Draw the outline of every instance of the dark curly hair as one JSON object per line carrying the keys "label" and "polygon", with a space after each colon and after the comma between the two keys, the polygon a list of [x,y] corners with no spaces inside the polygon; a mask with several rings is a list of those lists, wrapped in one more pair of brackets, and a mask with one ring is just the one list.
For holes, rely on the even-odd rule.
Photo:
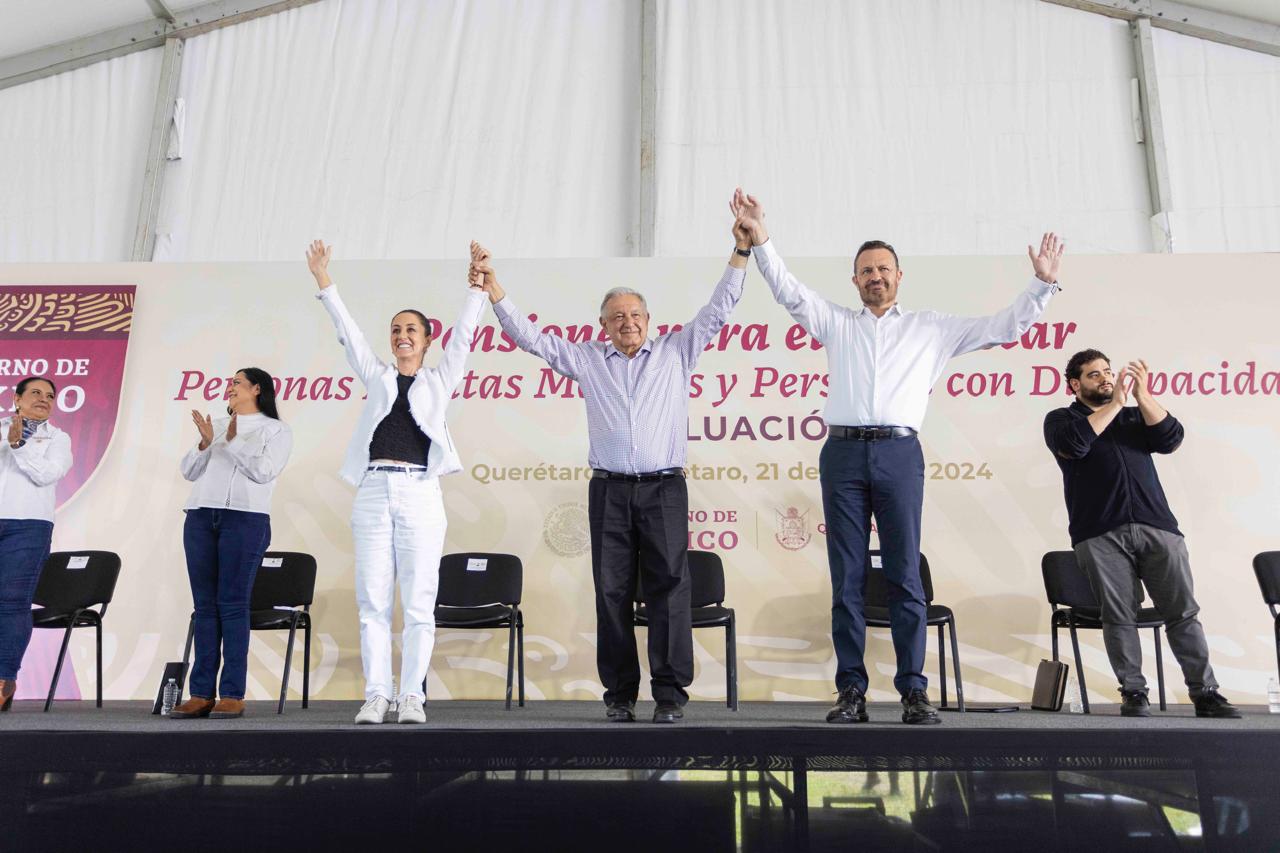
{"label": "dark curly hair", "polygon": [[1075,354],[1071,357],[1064,371],[1064,377],[1069,381],[1073,379],[1080,380],[1082,373],[1082,369],[1084,365],[1099,359],[1105,360],[1110,365],[1110,359],[1101,351],[1094,349],[1086,349]]}

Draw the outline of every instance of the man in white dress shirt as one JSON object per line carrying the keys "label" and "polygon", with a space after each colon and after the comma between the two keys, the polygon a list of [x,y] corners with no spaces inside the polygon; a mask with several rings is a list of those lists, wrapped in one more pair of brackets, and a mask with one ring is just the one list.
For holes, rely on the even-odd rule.
{"label": "man in white dress shirt", "polygon": [[830,378],[824,417],[829,435],[820,455],[820,472],[833,591],[832,631],[837,660],[838,701],[826,717],[830,723],[865,722],[868,675],[864,664],[865,626],[863,595],[872,515],[876,520],[884,571],[890,593],[891,632],[897,659],[895,685],[902,697],[904,723],[932,724],[940,721],[927,696],[925,675],[926,605],[918,567],[925,464],[917,435],[932,386],[953,356],[1016,340],[1037,320],[1058,288],[1057,275],[1064,246],[1052,232],[1044,235],[1038,252],[1028,246],[1035,277],[1007,309],[986,317],[958,317],[931,311],[904,311],[896,300],[903,275],[894,247],[881,241],[864,242],[855,256],[853,280],[863,305],[857,309],[832,303],[807,288],[788,272],[765,228],[763,207],[755,198],[737,190],[730,205],[735,217],[751,235],[755,260],[775,299],[827,350]]}

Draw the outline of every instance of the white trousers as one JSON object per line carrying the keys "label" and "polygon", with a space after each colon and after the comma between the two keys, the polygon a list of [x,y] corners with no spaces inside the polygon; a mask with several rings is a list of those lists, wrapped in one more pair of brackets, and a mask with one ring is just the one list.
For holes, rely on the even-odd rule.
{"label": "white trousers", "polygon": [[[352,516],[356,563],[355,576],[366,700],[378,696],[396,700],[412,694],[424,699],[423,686],[433,649],[435,634],[434,610],[437,596],[440,563],[447,525],[438,478],[412,473],[367,471],[357,490]],[[392,614],[397,579],[399,583],[404,622],[399,697],[392,695]]]}

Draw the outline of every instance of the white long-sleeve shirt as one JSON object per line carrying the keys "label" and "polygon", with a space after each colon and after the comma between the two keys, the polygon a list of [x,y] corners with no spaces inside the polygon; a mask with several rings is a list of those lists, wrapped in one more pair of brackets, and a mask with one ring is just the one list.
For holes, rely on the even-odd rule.
{"label": "white long-sleeve shirt", "polygon": [[183,478],[195,483],[185,509],[207,508],[228,509],[269,514],[275,481],[286,465],[292,448],[291,429],[283,422],[260,413],[237,416],[237,434],[230,443],[225,439],[230,417],[218,418],[213,423],[215,440],[202,452],[197,445],[187,452],[180,465]]}
{"label": "white long-sleeve shirt", "polygon": [[742,295],[746,272],[728,265],[709,301],[681,330],[647,340],[632,359],[621,354],[611,343],[596,341],[571,343],[556,335],[543,333],[518,310],[508,296],[493,306],[503,329],[520,348],[544,359],[555,371],[579,383],[585,398],[589,436],[589,466],[619,473],[638,474],[685,466],[687,454],[689,380],[705,347],[724,326]]}
{"label": "white long-sleeve shirt", "polygon": [[1018,339],[1043,312],[1058,287],[1034,278],[1010,306],[995,314],[981,317],[962,317],[931,311],[903,311],[897,303],[879,319],[865,306],[855,308],[834,304],[807,288],[792,275],[770,241],[752,249],[759,268],[774,297],[808,333],[822,343],[828,355],[829,384],[824,419],[830,425],[861,426],[904,426],[919,430],[925,415],[930,391],[952,357]]}
{"label": "white long-sleeve shirt", "polygon": [[[436,367],[420,367],[408,392],[410,413],[418,427],[431,440],[425,476],[433,477],[456,473],[463,468],[445,421],[446,411],[454,390],[461,381],[479,319],[487,300],[483,290],[469,290],[449,340]],[[350,484],[359,485],[370,462],[369,445],[378,424],[390,413],[398,394],[396,365],[382,362],[375,354],[343,303],[335,284],[319,291],[316,297],[325,308],[334,324],[349,363],[367,389],[367,399],[362,409],[356,431],[348,446],[340,474]]]}
{"label": "white long-sleeve shirt", "polygon": [[46,421],[40,424],[22,447],[12,450],[7,439],[12,417],[0,419],[0,518],[13,519],[54,521],[56,483],[70,470],[73,462],[69,435]]}

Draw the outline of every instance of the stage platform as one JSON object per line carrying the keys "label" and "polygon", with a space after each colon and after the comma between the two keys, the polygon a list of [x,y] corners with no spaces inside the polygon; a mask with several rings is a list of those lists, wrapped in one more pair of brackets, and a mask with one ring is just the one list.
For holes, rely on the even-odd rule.
{"label": "stage platform", "polygon": [[580,768],[771,770],[917,770],[1198,769],[1280,766],[1280,718],[1261,707],[1245,707],[1242,720],[1198,720],[1189,704],[1142,719],[1120,718],[1117,706],[1097,705],[1093,714],[1047,713],[1022,708],[1015,713],[943,712],[940,726],[902,725],[897,704],[870,704],[870,723],[845,726],[826,725],[821,703],[743,703],[736,713],[717,703],[691,702],[681,723],[657,726],[648,720],[653,704],[640,703],[635,724],[607,722],[599,702],[538,701],[508,711],[495,701],[428,701],[425,725],[355,726],[352,721],[359,702],[315,701],[305,711],[294,701],[278,716],[273,702],[253,702],[240,720],[171,720],[149,714],[149,702],[108,702],[99,710],[89,702],[61,702],[46,714],[35,701],[16,703],[13,711],[0,717],[0,751],[8,772],[138,771],[201,774],[352,773]]}
{"label": "stage platform", "polygon": [[41,702],[22,702],[0,717],[0,825],[16,851],[66,851],[93,839],[89,849],[131,851],[170,843],[185,850],[351,849],[400,843],[446,850],[488,850],[517,844],[528,850],[745,851],[1154,849],[1165,850],[1274,850],[1280,842],[1280,716],[1252,706],[1241,720],[1198,720],[1188,705],[1142,720],[1120,718],[1117,706],[1095,706],[1095,714],[944,712],[938,726],[905,726],[897,704],[872,704],[869,723],[837,727],[824,723],[825,703],[744,703],[736,714],[718,703],[692,702],[682,723],[662,726],[648,722],[653,703],[640,703],[636,724],[609,723],[599,703],[542,701],[508,711],[493,701],[429,701],[424,725],[354,726],[358,702],[317,701],[304,711],[295,700],[278,716],[273,702],[252,702],[244,719],[179,721],[153,716],[143,702],[62,702],[43,714]]}

